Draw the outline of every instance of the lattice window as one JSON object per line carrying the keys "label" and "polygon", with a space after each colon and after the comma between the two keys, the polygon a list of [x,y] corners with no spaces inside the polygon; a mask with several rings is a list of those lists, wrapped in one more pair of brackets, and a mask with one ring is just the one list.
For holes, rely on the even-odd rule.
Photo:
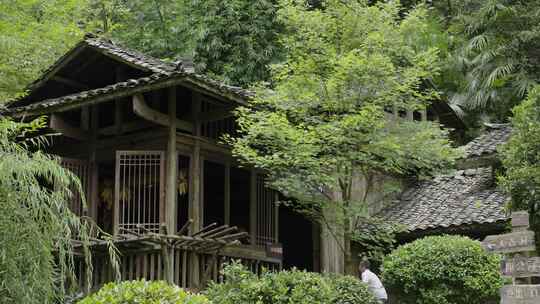
{"label": "lattice window", "polygon": [[[83,160],[66,158],[61,158],[60,163],[62,167],[70,171],[79,178],[82,188],[84,196],[88,199],[90,180],[90,167],[87,161]],[[75,185],[71,185],[70,190],[72,193],[70,204],[70,208],[72,212],[79,216],[82,216],[85,210],[82,197]]]}
{"label": "lattice window", "polygon": [[162,208],[164,200],[164,191],[165,187],[164,182],[164,152],[160,151],[118,151],[116,163],[115,204],[115,214],[118,225],[118,232],[123,235],[128,231],[143,233],[148,231],[159,232],[160,223],[163,216]]}
{"label": "lattice window", "polygon": [[277,226],[277,209],[276,205],[277,197],[277,191],[266,188],[263,175],[257,174],[257,183],[256,187],[257,191],[257,222],[256,241],[258,245],[265,245],[269,243],[278,243],[276,230]]}

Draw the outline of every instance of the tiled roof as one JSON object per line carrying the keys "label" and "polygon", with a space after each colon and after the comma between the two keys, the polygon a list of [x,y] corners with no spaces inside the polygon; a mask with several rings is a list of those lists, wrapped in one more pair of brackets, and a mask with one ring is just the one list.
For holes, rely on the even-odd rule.
{"label": "tiled roof", "polygon": [[486,124],[487,132],[468,143],[465,147],[465,158],[477,157],[481,156],[485,156],[493,154],[497,152],[497,148],[502,144],[506,143],[510,136],[511,132],[511,126],[508,124]]}
{"label": "tiled roof", "polygon": [[117,83],[100,88],[35,102],[28,105],[20,106],[17,99],[6,103],[8,109],[1,112],[5,114],[12,114],[38,110],[45,110],[48,108],[87,102],[94,99],[104,97],[109,94],[116,93],[122,94],[122,92],[137,88],[144,93],[144,88],[156,84],[170,82],[177,84],[186,83],[198,86],[215,94],[241,101],[245,100],[253,96],[253,92],[234,86],[228,85],[222,82],[214,80],[203,75],[195,73],[193,69],[189,66],[185,66],[181,63],[169,63],[119,46],[107,41],[92,36],[88,36],[69,52],[63,56],[52,66],[43,73],[41,78],[33,82],[28,88],[31,90],[39,83],[64,60],[79,49],[86,47],[92,47],[103,53],[120,61],[122,61],[141,69],[154,73],[149,76]]}
{"label": "tiled roof", "polygon": [[9,115],[42,110],[47,111],[47,109],[85,103],[114,94],[110,99],[127,96],[136,93],[143,93],[159,86],[166,87],[176,84],[189,84],[202,87],[210,92],[236,99],[238,101],[246,100],[252,96],[251,92],[237,87],[229,86],[201,75],[185,71],[176,71],[172,72],[156,73],[150,76],[137,79],[133,79],[100,88],[76,93],[56,98],[48,99],[25,106],[15,106],[9,107],[2,112]]}
{"label": "tiled roof", "polygon": [[464,225],[494,223],[507,220],[504,209],[505,204],[508,200],[507,196],[494,187],[494,182],[491,168],[480,168],[457,171],[451,175],[438,176],[428,181],[420,182],[403,193],[400,198],[377,214],[381,219],[404,225],[409,232],[434,229],[458,227]]}
{"label": "tiled roof", "polygon": [[86,46],[92,47],[117,59],[134,65],[144,70],[147,70],[156,73],[163,73],[175,71],[176,64],[168,62],[122,47],[119,46],[109,41],[89,36],[87,36],[83,42]]}

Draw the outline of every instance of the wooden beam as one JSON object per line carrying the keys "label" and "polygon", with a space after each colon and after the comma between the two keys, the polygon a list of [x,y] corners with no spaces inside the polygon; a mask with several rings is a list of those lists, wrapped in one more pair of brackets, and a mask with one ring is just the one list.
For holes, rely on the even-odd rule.
{"label": "wooden beam", "polygon": [[[170,123],[168,131],[167,156],[167,166],[166,170],[167,174],[166,203],[166,222],[167,230],[171,233],[176,233],[176,203],[177,193],[176,189],[177,183],[177,170],[178,172],[177,164],[176,135],[176,126]],[[173,122],[176,118],[176,87],[173,87],[168,90],[168,108],[169,113],[168,120]]]}
{"label": "wooden beam", "polygon": [[89,90],[90,88],[91,87],[87,85],[71,79],[60,76],[53,76],[52,79],[53,80],[60,83],[64,84],[71,87],[83,90]]}
{"label": "wooden beam", "polygon": [[[153,127],[156,125],[152,123],[145,120],[138,120],[140,121],[135,121],[127,123],[123,123],[121,127],[123,133],[127,133],[142,130]],[[99,129],[99,134],[107,136],[109,136],[117,134],[117,129],[118,127],[117,124],[102,128]]]}
{"label": "wooden beam", "polygon": [[82,129],[74,127],[70,125],[66,122],[57,114],[53,114],[50,116],[49,127],[52,129],[60,133],[66,137],[73,138],[81,141],[85,141],[90,138],[90,134]]}
{"label": "wooden beam", "polygon": [[169,127],[172,121],[176,126],[176,128],[182,130],[189,132],[193,132],[194,128],[192,123],[174,118],[170,118],[167,114],[162,113],[151,108],[147,105],[142,94],[137,94],[133,96],[133,112],[142,118],[157,124]]}

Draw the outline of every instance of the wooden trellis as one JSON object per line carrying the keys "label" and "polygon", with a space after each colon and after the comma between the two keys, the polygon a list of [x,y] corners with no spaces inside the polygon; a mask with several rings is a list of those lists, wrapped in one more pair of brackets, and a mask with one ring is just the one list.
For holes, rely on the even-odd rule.
{"label": "wooden trellis", "polygon": [[[224,263],[229,262],[234,258],[221,255],[221,250],[228,246],[238,244],[240,239],[249,237],[247,233],[238,231],[237,227],[219,226],[215,223],[205,227],[197,233],[190,233],[188,228],[193,221],[188,221],[177,234],[169,234],[166,230],[166,226],[162,225],[159,233],[148,230],[140,224],[137,228],[138,232],[128,229],[124,230],[114,240],[115,246],[122,252],[120,263],[120,276],[122,280],[131,280],[144,278],[148,280],[167,280],[179,286],[186,288],[200,287],[204,286],[211,280],[220,281],[219,273]],[[91,244],[94,254],[94,278],[91,287],[85,286],[84,275],[84,261],[78,262],[77,275],[81,291],[97,287],[113,280],[115,276],[108,261],[106,241],[93,239]],[[243,260],[244,264],[252,269],[261,271],[262,267],[268,269],[279,269],[280,265],[258,261]],[[189,272],[198,271],[201,275],[200,285],[196,286],[191,282]],[[198,269],[190,269],[193,255],[199,255]],[[83,249],[78,242],[76,248]]]}
{"label": "wooden trellis", "polygon": [[115,198],[115,233],[126,233],[129,231],[136,233],[141,233],[144,231],[159,232],[160,225],[163,221],[164,211],[163,212],[164,200],[165,181],[164,177],[165,161],[164,152],[160,151],[117,151],[116,167]]}

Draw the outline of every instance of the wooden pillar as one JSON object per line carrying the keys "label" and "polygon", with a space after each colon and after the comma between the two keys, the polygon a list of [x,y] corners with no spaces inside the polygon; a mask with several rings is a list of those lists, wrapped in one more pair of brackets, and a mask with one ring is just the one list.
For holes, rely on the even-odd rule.
{"label": "wooden pillar", "polygon": [[[191,158],[191,165],[190,180],[191,190],[190,188],[191,200],[189,206],[189,218],[193,221],[190,229],[191,234],[198,232],[201,228],[201,216],[200,212],[201,196],[200,186],[201,178],[201,168],[200,143],[198,139],[201,132],[200,124],[198,120],[198,116],[201,108],[200,97],[197,93],[193,92],[192,105],[192,116],[194,120],[194,129],[195,141],[193,151]],[[190,287],[195,288],[199,287],[200,281],[200,274],[199,257],[196,253],[192,253],[189,260],[189,277]]]}
{"label": "wooden pillar", "polygon": [[250,189],[250,242],[252,246],[256,246],[257,212],[257,175],[255,170],[251,168]]}
{"label": "wooden pillar", "polygon": [[99,110],[98,105],[91,106],[90,121],[90,127],[91,131],[90,146],[89,160],[90,168],[90,192],[88,200],[89,204],[89,214],[92,219],[97,222],[98,209],[99,199],[99,173],[97,159],[97,148],[96,148],[98,136],[99,126]]}
{"label": "wooden pillar", "polygon": [[[165,218],[166,222],[166,227],[165,231],[170,234],[175,234],[176,230],[177,208],[177,180],[178,168],[177,161],[178,157],[176,147],[176,108],[177,102],[176,87],[172,87],[168,89],[167,99],[168,103],[168,115],[169,119],[168,134],[167,156],[166,157],[167,164],[166,171],[167,176],[166,185],[166,214]],[[168,247],[163,248],[164,254],[164,261],[168,270],[165,274],[167,282],[173,284],[174,282],[174,262],[173,249]]]}
{"label": "wooden pillar", "polygon": [[412,121],[414,120],[414,111],[409,109],[407,111],[407,120]]}
{"label": "wooden pillar", "polygon": [[427,111],[426,109],[422,109],[420,113],[421,113],[421,121],[427,121]]}
{"label": "wooden pillar", "polygon": [[169,120],[168,135],[167,154],[166,159],[167,163],[166,170],[167,177],[166,182],[166,214],[165,219],[168,232],[172,234],[176,232],[176,218],[177,180],[177,159],[178,159],[176,147],[176,87],[168,88],[168,98]]}
{"label": "wooden pillar", "polygon": [[224,224],[226,225],[230,225],[230,164],[226,162],[224,170]]}

